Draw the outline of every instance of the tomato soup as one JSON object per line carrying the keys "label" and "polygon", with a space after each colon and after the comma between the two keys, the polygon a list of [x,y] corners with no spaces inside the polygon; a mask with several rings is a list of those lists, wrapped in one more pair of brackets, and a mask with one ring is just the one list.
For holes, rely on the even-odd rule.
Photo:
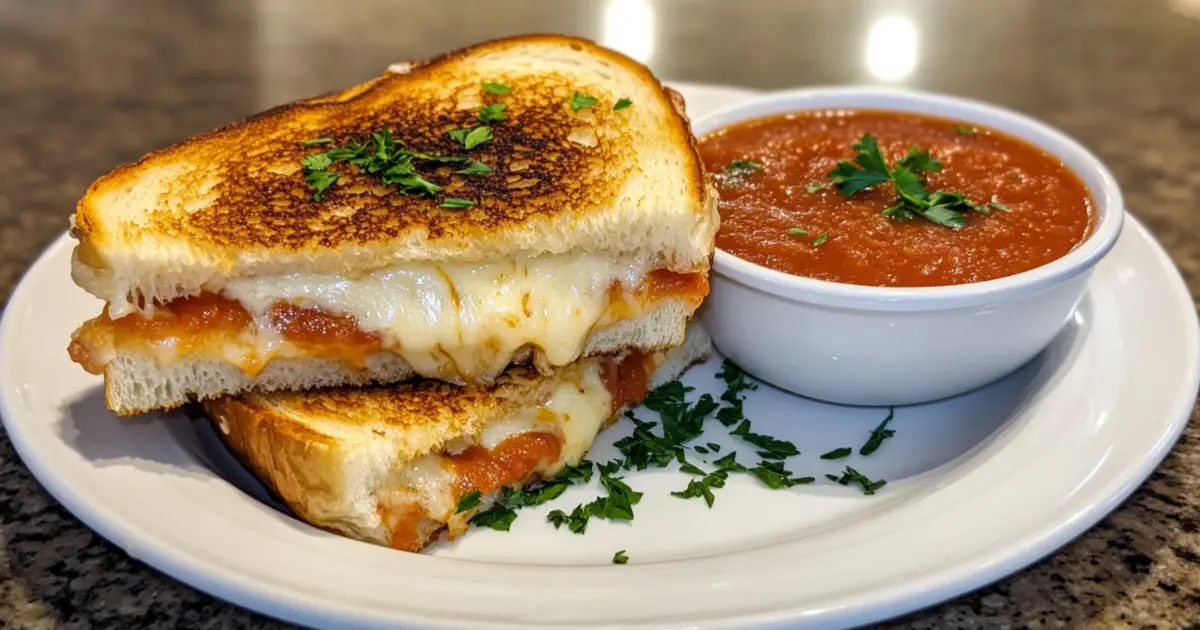
{"label": "tomato soup", "polygon": [[[1029,270],[1064,256],[1087,237],[1093,225],[1093,203],[1082,181],[1057,158],[1017,138],[983,127],[949,120],[897,112],[842,110],[798,113],[749,121],[713,133],[698,142],[702,159],[719,182],[721,224],[716,246],[738,257],[789,274],[858,285],[908,287],[953,285],[995,279]],[[953,227],[904,210],[904,199],[887,173],[916,146],[939,165],[912,168],[929,198],[941,190],[962,201]],[[887,169],[877,183],[848,195],[829,173],[840,168],[846,173],[859,150],[852,148],[869,134],[875,138]]]}

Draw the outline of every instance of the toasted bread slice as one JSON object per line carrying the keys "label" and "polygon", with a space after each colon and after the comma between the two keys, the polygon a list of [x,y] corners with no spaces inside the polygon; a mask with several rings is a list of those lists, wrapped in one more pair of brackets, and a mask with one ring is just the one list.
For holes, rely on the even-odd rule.
{"label": "toasted bread slice", "polygon": [[[472,262],[586,251],[647,260],[657,267],[684,273],[707,270],[717,227],[716,195],[701,166],[680,96],[662,86],[644,65],[585,40],[561,36],[524,36],[481,44],[388,74],[342,92],[279,107],[146,156],[97,180],[78,204],[71,233],[78,239],[72,276],[81,287],[107,301],[114,318],[177,298],[220,291],[232,278],[335,273],[352,278],[412,261]],[[432,196],[404,194],[345,162],[328,167],[341,177],[317,201],[301,167],[304,157],[353,142],[363,143],[386,126],[406,148],[428,154],[479,160],[494,170],[486,175],[456,175],[457,164],[420,163],[425,176],[443,189]],[[449,132],[479,126],[481,106],[504,103],[504,120],[489,121],[493,139],[469,150]],[[476,205],[463,209],[441,208],[447,198],[467,199]],[[512,88],[503,95],[483,89],[485,81]],[[576,109],[576,93],[596,99],[593,105]],[[329,145],[305,146],[303,140],[330,138]],[[628,99],[633,105],[614,111],[618,99]]]}
{"label": "toasted bread slice", "polygon": [[[688,330],[686,343],[666,353],[588,358],[543,375],[525,368],[514,368],[489,387],[462,387],[429,380],[395,386],[227,397],[202,403],[228,445],[300,518],[315,526],[364,541],[411,551],[421,550],[447,525],[451,538],[465,530],[470,517],[489,506],[501,489],[556,475],[563,467],[579,464],[599,431],[644,396],[645,391],[678,377],[690,365],[707,357],[711,342],[697,325]],[[481,493],[479,506],[456,512],[461,498],[475,489]]]}

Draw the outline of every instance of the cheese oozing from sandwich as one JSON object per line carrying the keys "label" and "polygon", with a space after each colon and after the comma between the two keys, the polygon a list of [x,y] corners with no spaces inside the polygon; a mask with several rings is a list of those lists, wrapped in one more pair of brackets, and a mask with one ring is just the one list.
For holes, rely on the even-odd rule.
{"label": "cheese oozing from sandwich", "polygon": [[[418,552],[440,528],[447,525],[450,540],[466,530],[470,518],[489,505],[502,487],[519,486],[537,478],[551,478],[566,466],[578,464],[615,411],[644,397],[651,374],[663,355],[650,356],[640,353],[628,353],[622,358],[587,359],[577,377],[560,382],[542,405],[523,408],[507,418],[484,429],[478,436],[450,444],[443,452],[424,455],[393,472],[377,490],[378,512],[394,548]],[[479,507],[455,513],[461,497],[476,490],[484,498]]]}
{"label": "cheese oozing from sandwich", "polygon": [[119,352],[145,352],[163,364],[190,357],[225,360],[254,375],[273,357],[334,357],[363,367],[374,354],[385,350],[400,356],[420,375],[462,382],[489,382],[525,350],[532,350],[539,365],[561,366],[580,358],[589,337],[596,331],[643,314],[663,299],[686,299],[696,307],[708,292],[706,272],[675,273],[632,258],[587,253],[583,254],[525,257],[485,264],[405,264],[354,278],[335,275],[305,274],[230,279],[215,293],[172,301],[147,314],[108,312],[83,326],[72,345],[73,358],[96,373]]}

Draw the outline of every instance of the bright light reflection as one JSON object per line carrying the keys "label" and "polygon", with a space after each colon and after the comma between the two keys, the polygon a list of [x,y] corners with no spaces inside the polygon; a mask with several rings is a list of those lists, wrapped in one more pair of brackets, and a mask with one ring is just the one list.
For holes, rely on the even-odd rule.
{"label": "bright light reflection", "polygon": [[866,44],[865,65],[869,73],[876,78],[883,81],[900,81],[910,76],[916,68],[918,55],[918,32],[915,24],[908,18],[896,16],[888,16],[879,19],[872,24],[868,32]]}
{"label": "bright light reflection", "polygon": [[602,39],[603,45],[623,53],[645,64],[653,54],[655,42],[654,29],[654,11],[646,0],[608,0],[604,13]]}

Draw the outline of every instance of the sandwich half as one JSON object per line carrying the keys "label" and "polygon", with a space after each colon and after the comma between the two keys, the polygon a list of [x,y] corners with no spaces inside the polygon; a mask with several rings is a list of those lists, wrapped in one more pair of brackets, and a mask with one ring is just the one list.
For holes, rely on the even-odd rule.
{"label": "sandwich half", "polygon": [[[688,366],[707,357],[711,343],[699,326],[692,326],[683,345],[666,352],[627,351],[621,355],[585,358],[542,375],[527,366],[513,367],[489,385],[461,387],[430,379],[388,386],[255,394],[213,399],[200,403],[231,450],[303,520],[311,524],[352,538],[409,551],[420,551],[446,528],[451,539],[465,531],[472,516],[489,506],[504,487],[518,488],[534,480],[551,478],[565,467],[579,464],[599,431],[640,401],[648,390],[677,378]],[[468,493],[479,493],[476,506],[458,512],[460,502]]]}
{"label": "sandwich half", "polygon": [[682,343],[685,325],[708,291],[707,276],[718,222],[715,191],[703,170],[680,96],[662,85],[643,65],[585,40],[559,36],[527,36],[481,44],[427,62],[397,66],[390,73],[345,91],[282,106],[146,156],[99,179],[90,187],[73,217],[73,280],[106,303],[103,313],[77,330],[69,347],[72,358],[90,372],[104,375],[108,408],[125,415],[225,394],[399,381],[419,376],[450,382],[488,384],[513,363],[529,363],[542,374],[586,356],[668,348]]}

